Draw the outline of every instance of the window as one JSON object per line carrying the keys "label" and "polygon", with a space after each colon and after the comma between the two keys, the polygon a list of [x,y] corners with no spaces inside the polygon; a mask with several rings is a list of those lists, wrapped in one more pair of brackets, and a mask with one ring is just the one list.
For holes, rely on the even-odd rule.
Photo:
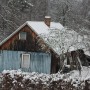
{"label": "window", "polygon": [[22,40],[26,40],[26,32],[20,32],[19,35],[19,39]]}
{"label": "window", "polygon": [[30,64],[30,54],[22,54],[22,62],[21,67],[24,68],[29,68]]}

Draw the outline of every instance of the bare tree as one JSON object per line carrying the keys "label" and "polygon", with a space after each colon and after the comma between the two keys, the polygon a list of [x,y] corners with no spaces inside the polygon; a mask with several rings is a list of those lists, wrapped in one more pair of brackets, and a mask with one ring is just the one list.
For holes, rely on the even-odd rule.
{"label": "bare tree", "polygon": [[86,44],[88,44],[86,40],[84,40],[84,37],[80,35],[73,30],[69,30],[66,28],[65,30],[65,28],[62,30],[54,29],[50,29],[48,34],[44,34],[40,35],[45,41],[48,45],[49,47],[53,48],[53,49],[60,57],[60,61],[62,65],[62,67],[60,71],[60,72],[63,71],[64,67],[67,66],[67,58],[69,58],[70,66],[72,68],[73,63],[74,65],[72,57],[70,52],[73,51],[75,51],[76,49],[76,54],[77,54],[75,58],[77,59],[76,62],[77,63],[76,66],[80,72],[82,68],[82,64],[81,61],[79,57],[79,52],[77,50],[80,49],[84,50],[84,52],[87,48],[88,50],[88,45]]}

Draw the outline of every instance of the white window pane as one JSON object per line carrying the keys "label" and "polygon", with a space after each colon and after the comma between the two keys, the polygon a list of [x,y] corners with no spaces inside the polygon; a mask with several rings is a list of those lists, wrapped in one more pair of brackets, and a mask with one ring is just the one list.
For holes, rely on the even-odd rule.
{"label": "white window pane", "polygon": [[30,62],[30,55],[28,54],[22,54],[22,68],[29,68]]}
{"label": "white window pane", "polygon": [[19,39],[24,40],[26,40],[26,32],[20,32],[19,35]]}

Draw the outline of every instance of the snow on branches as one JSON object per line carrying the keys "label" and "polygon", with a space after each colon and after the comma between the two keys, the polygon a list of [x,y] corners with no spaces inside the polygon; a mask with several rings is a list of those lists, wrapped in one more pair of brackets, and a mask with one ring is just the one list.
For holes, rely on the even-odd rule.
{"label": "snow on branches", "polygon": [[53,28],[51,28],[50,27],[49,32],[48,34],[42,34],[40,35],[49,46],[50,47],[53,49],[54,49],[55,52],[60,55],[60,54],[72,51],[80,49],[86,50],[88,47],[87,48],[87,43],[83,36],[79,35],[78,33],[73,30],[72,30],[65,28],[61,30]]}

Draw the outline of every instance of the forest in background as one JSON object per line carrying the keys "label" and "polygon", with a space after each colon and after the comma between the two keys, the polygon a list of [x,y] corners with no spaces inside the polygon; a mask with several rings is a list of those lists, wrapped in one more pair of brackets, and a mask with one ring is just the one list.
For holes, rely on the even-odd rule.
{"label": "forest in background", "polygon": [[[1,31],[3,30],[8,32],[12,32],[13,29],[13,31],[15,30],[21,25],[25,22],[28,21],[33,20],[37,21],[44,20],[44,17],[47,15],[51,16],[53,22],[54,21],[59,22],[63,25],[68,27],[69,28],[73,29],[79,33],[83,34],[90,34],[90,33],[88,33],[90,28],[90,0],[0,0],[0,27]],[[0,32],[0,34],[5,34],[1,32]]]}

